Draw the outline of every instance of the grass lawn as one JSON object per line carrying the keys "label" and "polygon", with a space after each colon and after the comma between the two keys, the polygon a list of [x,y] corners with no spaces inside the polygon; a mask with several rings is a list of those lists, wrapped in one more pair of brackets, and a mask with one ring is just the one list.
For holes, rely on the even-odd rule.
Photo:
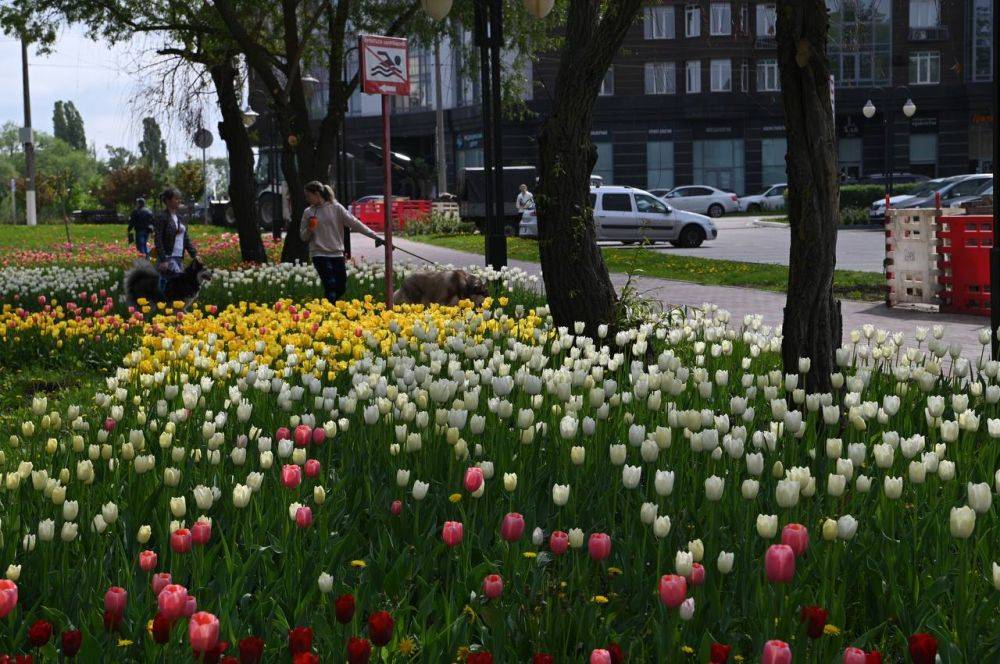
{"label": "grass lawn", "polygon": [[[711,285],[738,286],[780,292],[786,290],[788,270],[786,266],[756,263],[709,259],[667,254],[646,249],[603,248],[603,252],[609,271],[623,273],[633,272],[642,276],[662,278]],[[880,301],[884,299],[885,285],[883,274],[857,271],[838,270],[835,274],[835,293],[840,297],[853,300]],[[480,255],[483,250],[483,240],[481,235],[426,235],[407,238],[415,241]],[[539,258],[537,241],[518,238],[508,238],[508,254],[511,259],[538,262]]]}
{"label": "grass lawn", "polygon": [[[0,226],[0,246],[9,249],[42,249],[49,248],[55,243],[66,242],[66,227],[61,224],[46,224],[33,227],[6,224]],[[122,224],[69,224],[70,239],[75,243],[100,241],[99,242],[127,241],[127,226]],[[222,233],[224,229],[214,226],[199,225],[191,224],[190,229],[193,238],[197,238]]]}

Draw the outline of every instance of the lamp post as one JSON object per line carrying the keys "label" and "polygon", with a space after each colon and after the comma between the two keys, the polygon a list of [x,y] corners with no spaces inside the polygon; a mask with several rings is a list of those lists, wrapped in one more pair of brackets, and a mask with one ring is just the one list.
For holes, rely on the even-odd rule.
{"label": "lamp post", "polygon": [[[486,222],[486,234],[485,251],[486,263],[495,269],[499,269],[507,264],[507,246],[504,224],[501,91],[501,48],[503,44],[503,0],[470,0],[474,6],[474,27],[475,45],[479,48],[483,131]],[[421,0],[422,7],[428,15],[437,20],[443,19],[451,9],[454,0]],[[542,19],[550,12],[555,0],[523,0],[524,8],[535,18]]]}
{"label": "lamp post", "polygon": [[[883,163],[885,171],[886,214],[888,215],[889,201],[892,195],[894,160],[894,131],[892,115],[892,102],[893,92],[897,89],[906,89],[901,87],[887,91],[887,97],[885,106],[883,110],[883,120],[885,132],[885,154]],[[916,106],[911,98],[907,98],[901,109],[906,118],[911,118],[916,112]],[[878,111],[870,98],[862,109],[862,113],[866,119],[872,119]]]}
{"label": "lamp post", "polygon": [[[995,360],[1000,359],[1000,340],[997,336],[997,331],[1000,326],[1000,200],[994,191],[993,200],[993,235],[990,256],[991,334],[991,357]],[[1000,132],[998,132],[998,115],[1000,115],[1000,87],[996,78],[1000,75],[1000,50],[996,43],[996,29],[994,23],[993,36],[993,64],[992,68],[993,88],[993,105],[992,112],[994,144],[993,148],[992,171],[996,172],[997,160],[1000,155]]]}

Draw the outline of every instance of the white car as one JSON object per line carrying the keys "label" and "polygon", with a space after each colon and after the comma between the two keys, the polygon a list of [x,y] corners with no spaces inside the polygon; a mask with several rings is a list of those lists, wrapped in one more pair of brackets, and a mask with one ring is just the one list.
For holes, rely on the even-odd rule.
{"label": "white car", "polygon": [[768,187],[760,194],[741,197],[738,200],[740,212],[759,213],[764,211],[779,210],[785,207],[785,193],[787,189],[787,183],[780,183]]}
{"label": "white car", "polygon": [[725,214],[739,211],[739,199],[734,193],[728,192],[712,187],[699,185],[677,187],[660,196],[669,203],[671,207],[701,214],[706,214],[711,217],[716,218]]}
{"label": "white car", "polygon": [[[590,199],[593,210],[597,239],[601,241],[616,241],[625,244],[667,242],[679,247],[692,248],[700,246],[704,241],[717,238],[717,229],[709,218],[702,215],[675,209],[664,201],[643,190],[622,186],[591,187]],[[519,233],[523,237],[538,238],[538,224],[536,210],[530,209],[523,213]]]}

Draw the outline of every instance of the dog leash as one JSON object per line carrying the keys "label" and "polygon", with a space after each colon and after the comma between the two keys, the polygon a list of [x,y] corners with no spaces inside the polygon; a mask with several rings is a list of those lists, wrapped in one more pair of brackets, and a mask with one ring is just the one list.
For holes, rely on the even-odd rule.
{"label": "dog leash", "polygon": [[433,261],[417,254],[394,244],[393,243],[392,248],[395,252],[397,250],[414,257],[427,263],[433,265],[438,265],[437,261]]}

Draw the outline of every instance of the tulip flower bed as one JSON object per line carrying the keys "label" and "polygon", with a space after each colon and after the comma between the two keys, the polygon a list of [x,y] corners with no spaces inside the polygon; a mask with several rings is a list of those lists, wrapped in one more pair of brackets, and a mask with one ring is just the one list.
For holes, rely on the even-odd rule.
{"label": "tulip flower bed", "polygon": [[[265,273],[220,278],[213,287],[233,294],[228,305],[194,307],[181,315],[151,310],[125,334],[129,344],[90,403],[55,408],[39,396],[24,419],[0,431],[0,549],[7,579],[0,581],[0,653],[91,662],[175,661],[300,662],[766,662],[995,662],[1000,656],[1000,529],[994,493],[1000,492],[1000,364],[951,357],[938,329],[912,349],[899,349],[900,337],[862,329],[839,353],[833,393],[807,394],[808,361],[786,376],[780,369],[780,331],[712,309],[678,311],[595,342],[554,325],[519,289],[484,307],[401,307],[389,312],[365,296],[335,305],[304,298],[316,290],[303,270],[273,302]],[[357,287],[380,286],[376,270],[356,274]],[[53,351],[70,356],[79,350],[68,343]],[[496,283],[523,283],[507,272]]]}

